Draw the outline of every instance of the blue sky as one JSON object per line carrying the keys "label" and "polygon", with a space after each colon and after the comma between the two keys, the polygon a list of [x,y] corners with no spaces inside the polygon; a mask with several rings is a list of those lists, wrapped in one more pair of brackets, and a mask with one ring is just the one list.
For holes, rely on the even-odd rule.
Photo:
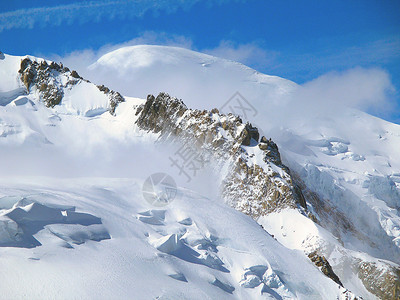
{"label": "blue sky", "polygon": [[[387,72],[395,89],[400,92],[400,0],[360,1],[290,1],[231,1],[165,0],[159,1],[143,0],[139,1],[119,0],[78,1],[0,0],[0,50],[8,54],[21,55],[29,54],[48,57],[65,56],[72,52],[90,49],[95,51],[107,45],[143,43],[176,45],[240,61],[262,72],[283,77],[302,84],[332,71],[340,72],[357,67],[382,69]],[[400,108],[393,106],[389,112],[384,109],[370,112],[400,124]],[[388,95],[392,103],[400,103],[398,91]]]}

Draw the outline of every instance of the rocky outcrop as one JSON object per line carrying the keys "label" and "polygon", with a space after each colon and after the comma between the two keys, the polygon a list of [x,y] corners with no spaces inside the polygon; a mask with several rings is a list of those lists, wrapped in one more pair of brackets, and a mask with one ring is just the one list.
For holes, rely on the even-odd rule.
{"label": "rocky outcrop", "polygon": [[[258,143],[259,135],[258,130],[249,123],[243,123],[240,118],[231,114],[225,115],[221,114],[215,109],[211,111],[203,111],[188,109],[183,102],[164,93],[160,93],[157,97],[149,95],[146,102],[138,108],[136,114],[138,118],[136,122],[139,128],[159,134],[161,140],[179,140],[184,143],[191,143],[206,160],[213,160],[219,170],[224,169],[228,170],[221,182],[221,193],[223,198],[233,207],[255,218],[281,209],[305,207],[305,203],[300,191],[294,185],[288,168],[282,164],[277,146],[272,140],[268,140],[264,137]],[[255,160],[256,156],[263,157],[262,162]]]}
{"label": "rocky outcrop", "polygon": [[[69,72],[69,69],[63,67],[63,66],[53,62],[49,64],[44,60],[39,62],[37,61],[33,61],[29,58],[24,58],[21,62],[19,73],[20,73],[20,77],[28,92],[33,88],[39,91],[40,97],[47,107],[53,107],[60,104],[64,94],[62,84],[57,80],[56,76],[62,72]],[[70,79],[65,86],[69,85],[73,85],[77,83],[77,79]]]}
{"label": "rocky outcrop", "polygon": [[355,262],[354,267],[356,272],[363,283],[367,290],[381,299],[385,300],[389,300],[400,299],[400,269],[388,265],[384,266],[379,266],[375,263],[358,260]]}
{"label": "rocky outcrop", "polygon": [[343,286],[338,276],[336,275],[328,261],[325,257],[318,254],[317,251],[314,251],[310,253],[309,252],[308,256],[313,263],[328,277],[332,279],[334,281],[341,286]]}
{"label": "rocky outcrop", "polygon": [[119,103],[126,101],[120,93],[113,90],[111,90],[103,85],[98,85],[97,88],[109,97],[110,101],[110,111],[109,109],[110,114],[115,115],[115,111]]}
{"label": "rocky outcrop", "polygon": [[[38,92],[40,99],[45,103],[46,107],[53,108],[61,103],[64,95],[64,90],[78,84],[82,81],[89,82],[81,77],[76,71],[70,71],[68,68],[54,62],[49,63],[45,60],[37,61],[26,57],[21,62],[19,73],[21,80],[28,92],[32,90]],[[109,112],[113,115],[118,104],[125,101],[121,94],[102,86],[98,86],[99,90],[106,94],[109,98],[110,107]]]}

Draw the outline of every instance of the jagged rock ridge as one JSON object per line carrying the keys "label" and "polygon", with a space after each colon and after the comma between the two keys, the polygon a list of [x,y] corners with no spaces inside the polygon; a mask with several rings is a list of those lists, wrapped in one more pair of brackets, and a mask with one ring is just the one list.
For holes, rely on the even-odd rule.
{"label": "jagged rock ridge", "polygon": [[[19,73],[21,81],[22,81],[28,92],[32,89],[37,92],[47,107],[53,108],[61,103],[64,95],[64,89],[72,88],[73,86],[79,84],[81,81],[90,82],[84,79],[74,70],[72,71],[68,68],[54,62],[48,63],[44,60],[38,61],[26,57],[21,62]],[[99,90],[107,95],[109,99],[110,107],[109,112],[113,115],[115,114],[115,110],[119,103],[125,101],[121,94],[118,92],[111,90],[103,85],[97,87]]]}
{"label": "jagged rock ridge", "polygon": [[[160,138],[164,140],[170,140],[178,137],[182,141],[194,143],[199,151],[209,158],[214,159],[220,166],[228,164],[228,171],[221,184],[222,196],[231,206],[255,218],[285,208],[305,208],[305,202],[298,187],[294,185],[288,168],[282,164],[277,146],[274,142],[263,137],[260,144],[258,130],[249,123],[244,124],[240,118],[231,114],[225,115],[221,114],[215,109],[210,112],[188,109],[182,101],[172,97],[165,93],[161,93],[156,97],[149,95],[145,104],[137,109],[138,118],[136,122],[139,128],[161,134]],[[263,162],[256,162],[254,152],[263,156]]]}

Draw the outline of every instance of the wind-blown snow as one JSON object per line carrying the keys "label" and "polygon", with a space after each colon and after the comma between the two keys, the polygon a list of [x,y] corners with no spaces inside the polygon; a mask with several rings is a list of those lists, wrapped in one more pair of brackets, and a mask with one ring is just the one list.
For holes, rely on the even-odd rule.
{"label": "wind-blown snow", "polygon": [[280,95],[285,95],[295,87],[295,83],[278,77],[261,74],[254,70],[238,63],[176,47],[150,46],[142,45],[122,48],[106,54],[86,70],[81,71],[95,82],[103,82],[124,94],[144,98],[150,93],[157,94],[162,91],[184,100],[188,107],[202,109],[211,109],[217,106],[221,106],[238,90],[246,96],[251,101],[256,98],[276,100]]}
{"label": "wind-blown snow", "polygon": [[[230,299],[232,295],[238,299],[254,299],[267,297],[308,299],[319,298],[327,299],[341,293],[337,285],[323,274],[309,261],[298,252],[287,249],[272,238],[252,219],[215,201],[198,196],[186,190],[179,190],[177,198],[168,206],[162,209],[153,208],[141,197],[141,181],[130,179],[102,179],[58,180],[46,178],[26,178],[22,180],[3,180],[0,187],[0,200],[12,196],[17,205],[19,199],[27,199],[38,206],[37,212],[46,224],[62,222],[62,218],[54,207],[59,207],[69,213],[68,207],[74,206],[83,217],[72,219],[69,224],[80,223],[87,226],[69,225],[47,225],[34,236],[42,245],[30,249],[23,245],[18,248],[0,246],[0,265],[5,272],[0,272],[0,287],[3,297],[7,299],[20,295],[29,295],[30,299],[110,298],[167,299]],[[101,222],[111,238],[103,239],[97,229],[97,237],[77,241],[77,235],[83,236],[82,227],[91,227],[93,222]],[[9,217],[15,209],[2,209],[0,213],[2,219]],[[54,211],[54,216],[45,211]]]}

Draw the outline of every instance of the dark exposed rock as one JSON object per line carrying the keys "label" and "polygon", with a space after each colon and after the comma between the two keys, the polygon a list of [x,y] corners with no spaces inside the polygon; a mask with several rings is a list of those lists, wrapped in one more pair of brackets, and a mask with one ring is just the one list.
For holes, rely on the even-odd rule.
{"label": "dark exposed rock", "polygon": [[109,111],[111,115],[115,115],[115,111],[119,103],[124,102],[126,101],[120,93],[113,90],[111,90],[103,85],[98,85],[97,88],[102,92],[108,96],[110,100],[110,109]]}
{"label": "dark exposed rock", "polygon": [[[52,61],[49,65],[46,61],[37,62],[39,61],[32,61],[30,58],[26,57],[21,62],[19,73],[21,81],[23,82],[27,90],[29,91],[33,88],[39,91],[40,98],[42,99],[46,106],[52,108],[57,105],[60,104],[64,95],[64,88],[70,88],[82,81],[89,82],[84,79],[75,71],[70,71],[69,68],[65,67]],[[110,107],[110,112],[113,116],[115,114],[115,110],[118,104],[125,101],[121,94],[102,86],[98,86],[99,90],[105,93],[109,97]],[[61,75],[67,76],[67,82],[63,85],[57,77],[57,76]]]}
{"label": "dark exposed rock", "polygon": [[20,66],[20,70],[18,71],[21,75],[23,72],[32,62],[29,58],[24,58],[21,62]]}
{"label": "dark exposed rock", "polygon": [[78,73],[74,70],[71,72],[71,76],[75,78],[80,79],[81,78]]}
{"label": "dark exposed rock", "polygon": [[300,205],[305,209],[307,209],[307,206],[305,198],[300,187],[295,183],[293,185],[293,189],[296,195]]}
{"label": "dark exposed rock", "polygon": [[162,132],[164,134],[174,130],[177,134],[179,130],[178,128],[172,128],[173,120],[183,115],[187,108],[182,101],[174,98],[170,98],[166,93],[160,93],[156,98],[152,95],[147,95],[147,100],[144,105],[137,110],[136,115],[140,114],[138,119],[136,123],[138,124],[140,128],[153,131],[156,133]]}
{"label": "dark exposed rock", "polygon": [[319,221],[315,215],[310,212],[308,212],[307,217],[313,221],[313,222],[318,224],[319,222]]}
{"label": "dark exposed rock", "polygon": [[61,102],[63,95],[63,87],[55,81],[53,73],[55,69],[57,73],[61,68],[58,64],[53,62],[49,66],[46,61],[36,62],[28,58],[26,58],[21,61],[20,69],[19,72],[21,77],[20,77],[25,86],[28,91],[33,87],[38,90],[41,98],[47,107],[53,107]]}
{"label": "dark exposed rock", "polygon": [[125,100],[122,95],[118,92],[111,90],[109,94],[110,102],[110,114],[115,115],[115,111],[118,104],[125,101]]}
{"label": "dark exposed rock", "polygon": [[58,71],[61,71],[62,67],[61,69],[61,66],[54,62],[51,62],[50,67],[50,69]]}
{"label": "dark exposed rock", "polygon": [[258,143],[259,135],[257,128],[253,127],[251,124],[247,123],[245,126],[245,128],[242,133],[243,135],[242,141],[242,145],[246,146],[250,146],[251,142],[251,139],[254,139],[256,143],[257,141]]}
{"label": "dark exposed rock", "polygon": [[48,68],[48,65],[46,61],[42,61],[44,62],[40,63],[39,68],[40,70],[44,70]]}
{"label": "dark exposed rock", "polygon": [[[266,161],[270,161],[277,165],[282,165],[282,163],[278,147],[271,139],[267,140],[264,136],[261,139],[260,143],[258,144],[259,148],[265,152],[265,156],[264,160]],[[286,170],[289,171],[289,169]]]}
{"label": "dark exposed rock", "polygon": [[110,92],[110,89],[109,88],[104,86],[105,85],[98,85],[98,87],[97,85],[98,89],[106,94]]}
{"label": "dark exposed rock", "polygon": [[268,139],[264,136],[263,135],[260,141],[262,143],[268,143]]}
{"label": "dark exposed rock", "polygon": [[363,283],[367,290],[381,299],[385,300],[389,300],[400,299],[400,269],[391,266],[387,266],[383,268],[374,263],[358,260],[354,265],[356,272]]}
{"label": "dark exposed rock", "polygon": [[268,150],[269,145],[264,143],[259,143],[258,145],[261,150]]}
{"label": "dark exposed rock", "polygon": [[27,89],[28,90],[29,90],[35,76],[34,70],[30,69],[28,71],[23,74],[22,79],[24,84]]}
{"label": "dark exposed rock", "polygon": [[334,272],[331,266],[325,257],[318,254],[316,250],[307,255],[313,263],[318,267],[320,268],[323,273],[334,281],[341,286],[343,286],[339,278]]}

